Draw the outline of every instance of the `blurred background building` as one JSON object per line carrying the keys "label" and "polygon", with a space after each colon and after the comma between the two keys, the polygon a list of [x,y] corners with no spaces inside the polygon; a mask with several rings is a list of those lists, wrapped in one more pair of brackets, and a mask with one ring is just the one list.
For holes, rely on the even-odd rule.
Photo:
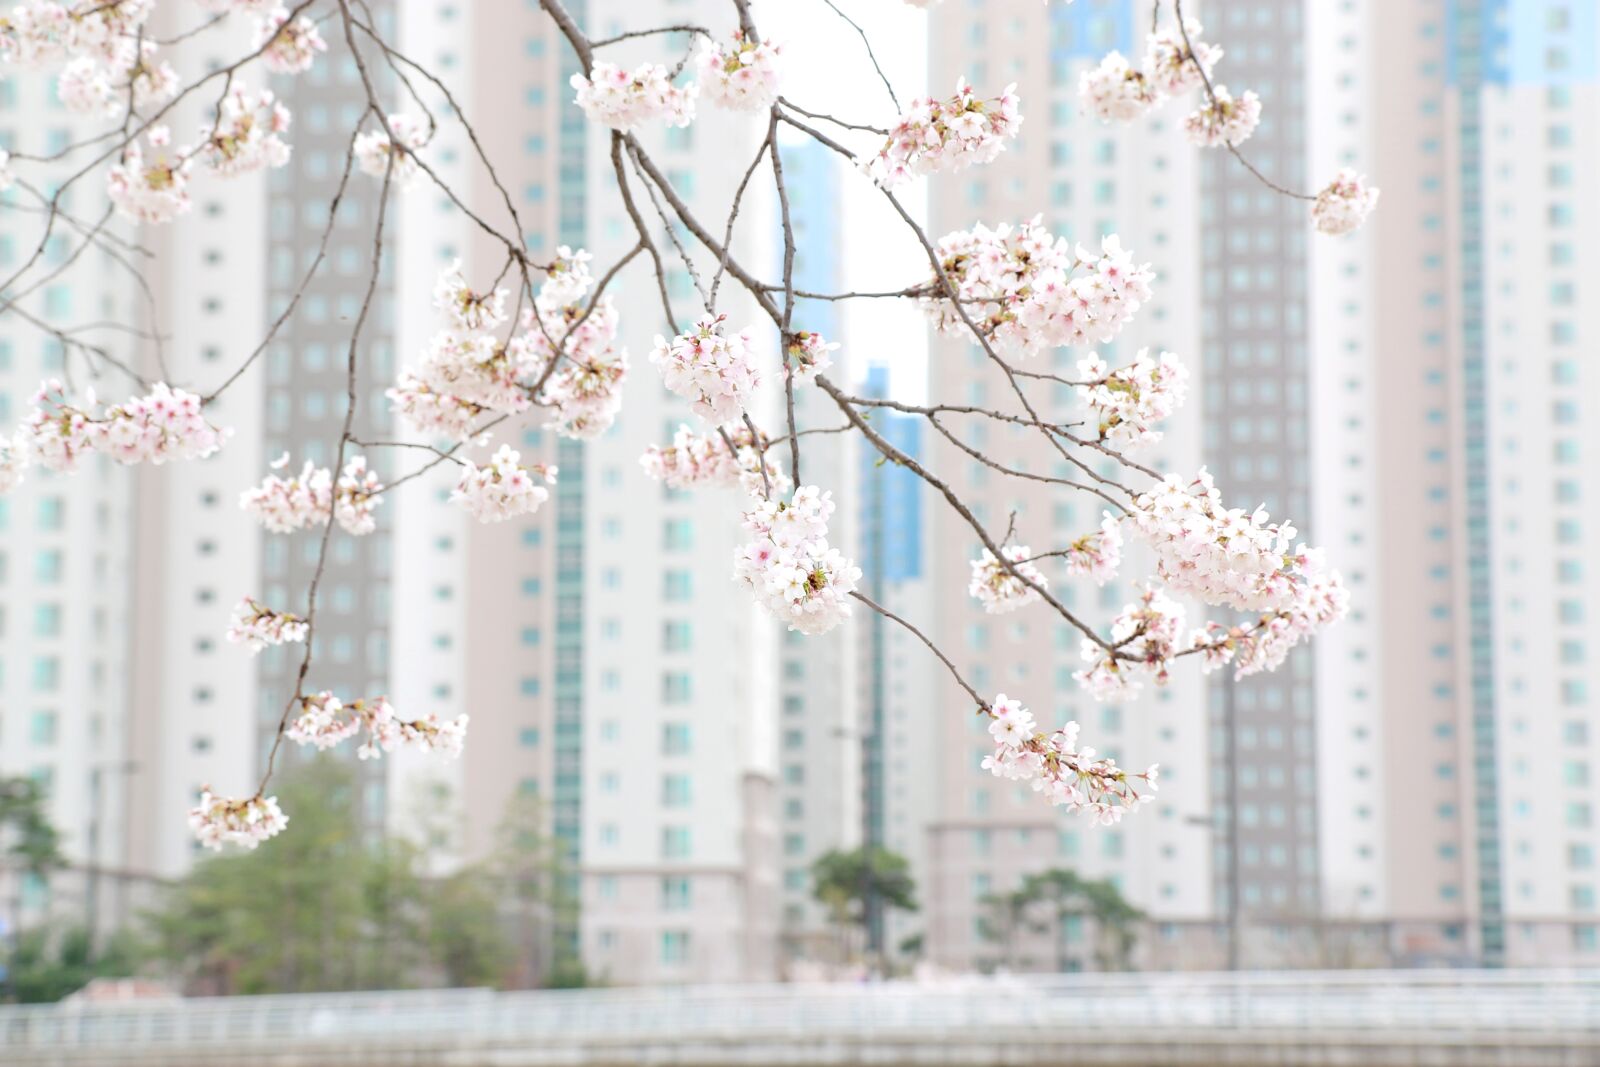
{"label": "blurred background building", "polygon": [[[1111,49],[1140,53],[1150,6],[1125,0],[974,0],[940,5],[927,17],[928,92],[1017,83],[1027,124],[995,164],[929,181],[929,233],[1028,220],[1089,246],[1110,232],[1158,271],[1155,298],[1103,356],[1125,362],[1144,346],[1178,352],[1199,375],[1152,464],[1207,463],[1233,505],[1262,504],[1326,548],[1352,588],[1352,615],[1274,674],[1238,683],[1190,672],[1120,708],[1081,695],[1076,634],[1038,610],[990,618],[965,593],[977,538],[949,509],[848,434],[810,437],[804,474],[840,502],[835,538],[864,567],[864,592],[924,627],[984,692],[1019,695],[1042,721],[1080,720],[1087,742],[1129,763],[1162,763],[1159,802],[1121,827],[1091,827],[978,770],[988,734],[914,637],[866,612],[820,641],[777,632],[731,579],[734,496],[707,504],[644,479],[637,457],[693,418],[645,362],[661,316],[653,281],[636,269],[613,284],[633,365],[622,418],[596,442],[567,442],[529,422],[517,445],[562,471],[553,501],[532,520],[480,527],[443,502],[454,476],[443,468],[384,503],[373,537],[337,538],[321,596],[315,687],[474,720],[465,756],[450,765],[398,755],[363,768],[363,822],[438,845],[440,872],[483,856],[512,801],[537,796],[566,855],[577,913],[556,932],[562,950],[614,983],[776,978],[838,955],[838,932],[812,895],[811,864],[866,841],[909,858],[920,911],[868,907],[868,944],[951,968],[1056,968],[997,937],[994,900],[1052,868],[1108,880],[1144,914],[1134,960],[1151,967],[1590,963],[1600,960],[1592,660],[1596,506],[1593,350],[1600,326],[1582,286],[1600,275],[1600,218],[1582,177],[1600,167],[1600,15],[1579,0],[1215,0],[1185,6],[1226,50],[1218,80],[1262,95],[1265,118],[1245,152],[1275,182],[1310,190],[1347,164],[1373,175],[1384,201],[1359,236],[1315,238],[1303,204],[1268,192],[1227,156],[1187,145],[1177,103],[1132,126],[1103,126],[1078,108],[1078,75]],[[289,168],[205,187],[192,214],[151,239],[160,257],[140,290],[117,261],[92,255],[0,317],[0,423],[21,420],[40,379],[74,369],[55,331],[89,320],[161,324],[162,346],[104,330],[92,340],[196,389],[213,389],[276,319],[319,254],[322,278],[216,410],[236,436],[213,460],[131,472],[98,461],[73,479],[36,474],[0,501],[0,768],[44,783],[74,871],[49,885],[0,876],[7,925],[63,910],[110,929],[196,855],[182,815],[203,785],[243,792],[258,778],[299,659],[279,647],[253,659],[221,638],[239,596],[295,603],[316,561],[314,535],[264,535],[235,502],[281,452],[327,464],[343,417],[345,345],[362,302],[380,187],[355,174],[331,228],[325,211],[364,95],[352,66],[324,61],[301,79],[273,81],[296,114]],[[498,7],[374,4],[408,49],[443,72],[489,153],[535,260],[581,244],[606,265],[633,246],[617,197],[611,138],[570,106],[571,53],[536,5]],[[399,240],[362,333],[361,436],[399,435],[381,390],[438,327],[422,294],[456,257],[475,280],[497,274],[505,255],[425,183],[388,207]],[[1004,477],[951,448],[924,422],[885,413],[879,432],[947,477],[989,527],[1038,547],[1092,530],[1101,508]],[[973,345],[934,338],[925,383],[897,354],[855,345],[837,304],[802,301],[795,323],[842,342],[833,376],[859,393],[1003,405],[1002,384]],[[814,145],[782,144],[804,289],[836,291],[868,240],[839,221],[852,172]],[[677,190],[707,217],[730,197],[765,132],[765,120],[709,109],[690,128],[641,135]],[[0,87],[0,145],[53,152],[87,132],[53,101],[49,77],[8,68]],[[571,3],[590,31],[730,19],[722,0]],[[446,180],[505,210],[466,137],[448,123],[429,158]],[[775,201],[758,175],[734,240],[742,260],[776,269]],[[1000,464],[1060,474],[1031,438],[992,426],[951,424]],[[1101,589],[1049,573],[1066,604],[1103,620],[1136,595],[1126,579]],[[694,277],[672,268],[666,286],[680,324],[705,310]],[[618,48],[623,63],[689,48],[674,35]],[[718,306],[776,343],[735,285]],[[12,230],[0,233],[0,272],[14,270],[32,249]],[[820,396],[800,391],[802,428],[836,426]],[[781,383],[772,382],[763,425],[780,426]],[[863,98],[861,122],[887,119],[881,93]],[[1070,374],[1081,351],[1060,350],[1042,369]],[[386,449],[378,471],[387,481],[412,457]],[[1065,386],[1048,397],[1052,413],[1075,410]],[[205,38],[183,45],[187,64],[207,60]],[[131,386],[108,375],[95,388],[118,399]]]}

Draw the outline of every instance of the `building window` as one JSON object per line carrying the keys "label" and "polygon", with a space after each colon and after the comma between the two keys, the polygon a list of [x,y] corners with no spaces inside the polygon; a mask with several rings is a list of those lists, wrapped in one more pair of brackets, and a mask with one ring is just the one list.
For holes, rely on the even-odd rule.
{"label": "building window", "polygon": [[688,931],[678,930],[668,930],[661,933],[661,962],[665,965],[680,965],[688,962],[690,943],[690,935]]}

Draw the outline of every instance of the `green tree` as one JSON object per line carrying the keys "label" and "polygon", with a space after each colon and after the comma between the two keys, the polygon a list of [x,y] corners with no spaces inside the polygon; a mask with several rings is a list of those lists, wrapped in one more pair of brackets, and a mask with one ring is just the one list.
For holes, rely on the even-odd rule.
{"label": "green tree", "polygon": [[812,866],[814,898],[827,909],[831,919],[841,932],[852,926],[861,927],[864,935],[868,918],[866,902],[873,899],[887,908],[916,912],[915,885],[906,858],[881,847],[870,846],[847,851],[832,850],[819,857]]}
{"label": "green tree", "polygon": [[[14,873],[18,887],[30,881],[40,885],[46,884],[52,871],[65,863],[59,847],[59,834],[49,820],[46,810],[47,796],[41,784],[30,777],[0,777],[0,869]],[[22,997],[18,976],[36,960],[43,959],[47,943],[29,943],[21,930],[21,889],[9,902],[12,933],[10,960],[7,970],[7,991],[12,1000]]]}
{"label": "green tree", "polygon": [[983,936],[999,943],[1002,962],[1013,964],[1021,934],[1050,938],[1056,971],[1081,970],[1085,959],[1076,946],[1088,945],[1088,961],[1096,970],[1123,970],[1131,968],[1131,953],[1143,913],[1128,902],[1110,879],[1088,880],[1067,869],[1051,869],[1026,876],[1015,890],[985,898],[985,914],[979,922]]}
{"label": "green tree", "polygon": [[130,977],[136,970],[143,954],[140,945],[128,933],[120,933],[104,943],[98,952],[93,952],[87,932],[82,926],[60,928],[39,926],[20,934],[13,958],[12,984],[17,1000],[23,1003],[53,1002],[80,989],[95,977]]}
{"label": "green tree", "polygon": [[49,821],[45,808],[47,798],[43,787],[31,777],[0,778],[0,842],[4,843],[5,864],[40,879],[47,879],[51,870],[62,865],[64,861],[59,849],[59,834]]}
{"label": "green tree", "polygon": [[[294,829],[254,851],[226,853],[200,862],[151,919],[158,956],[193,988],[212,993],[312,992],[432,985],[526,988],[552,984],[582,984],[583,976],[563,949],[556,927],[573,919],[565,869],[544,827],[543,813],[531,798],[514,801],[497,831],[493,852],[481,862],[438,877],[425,877],[433,854],[405,839],[375,840],[360,827],[355,801],[356,778],[349,763],[325,756],[288,772],[278,793]],[[447,839],[449,795],[434,790],[425,798],[437,824],[428,839],[439,846]]]}
{"label": "green tree", "polygon": [[350,764],[323,756],[285,774],[278,794],[295,830],[254,851],[227,853],[199,862],[151,921],[162,957],[186,971],[185,979],[207,992],[242,993],[331,991],[404,985],[418,961],[414,906],[420,895],[411,847],[389,843],[375,849],[362,841],[355,801],[355,776]]}

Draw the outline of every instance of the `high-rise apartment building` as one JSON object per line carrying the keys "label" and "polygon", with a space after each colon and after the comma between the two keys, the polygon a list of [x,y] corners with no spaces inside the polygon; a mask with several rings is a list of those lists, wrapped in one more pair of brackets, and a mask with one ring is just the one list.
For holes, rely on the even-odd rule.
{"label": "high-rise apartment building", "polygon": [[1383,627],[1383,780],[1414,784],[1383,799],[1389,850],[1384,891],[1405,955],[1513,964],[1593,961],[1597,948],[1594,741],[1591,596],[1594,578],[1581,552],[1594,527],[1596,487],[1583,462],[1597,447],[1585,404],[1594,396],[1587,350],[1600,327],[1584,300],[1585,279],[1594,276],[1595,213],[1581,192],[1598,147],[1600,28],[1593,5],[1578,3],[1419,3],[1367,6],[1362,35],[1350,43],[1366,56],[1377,97],[1407,102],[1373,112],[1374,171],[1406,175],[1406,183],[1389,183],[1367,271],[1377,333],[1382,340],[1370,401],[1379,413],[1381,597],[1373,608]]}
{"label": "high-rise apartment building", "polygon": [[[1192,939],[1182,924],[1203,924],[1211,918],[1212,841],[1195,819],[1209,813],[1207,700],[1197,670],[1175,670],[1172,684],[1125,705],[1096,704],[1070,677],[1080,666],[1080,634],[1042,604],[1005,616],[988,616],[968,594],[969,565],[982,546],[963,520],[936,498],[929,505],[928,577],[935,600],[931,635],[986,697],[1002,692],[1027,704],[1043,724],[1082,723],[1084,742],[1129,764],[1161,763],[1164,777],[1157,802],[1121,827],[1099,827],[1051,807],[1036,794],[978,769],[991,740],[965,694],[952,684],[938,684],[925,728],[940,731],[936,793],[930,813],[924,942],[929,960],[945,966],[1052,966],[1027,946],[1010,953],[992,934],[988,897],[1014,890],[1027,873],[1067,867],[1088,878],[1109,877],[1163,928],[1153,958],[1179,956]],[[930,229],[933,237],[977,223],[1014,225],[1040,213],[1051,232],[1093,247],[1108,233],[1157,269],[1154,298],[1114,343],[1098,350],[1115,366],[1143,348],[1169,349],[1192,360],[1199,331],[1198,163],[1172,110],[1130,125],[1103,126],[1079,110],[1078,74],[1111,50],[1140,51],[1144,16],[1124,2],[1042,6],[1018,2],[952,6],[930,19],[932,92],[946,92],[963,76],[984,96],[1017,82],[1025,119],[1021,135],[997,160],[983,167],[930,181]],[[1094,529],[1105,506],[1098,498],[1004,476],[930,436],[928,458],[998,541],[1016,514],[1016,541],[1043,551]],[[930,397],[936,401],[1006,406],[1006,380],[974,344],[942,338],[934,346]],[[1068,476],[1064,460],[1048,454],[1037,435],[975,419],[948,424],[992,459],[1013,468]],[[1150,563],[1133,548],[1120,578],[1101,589],[1045,568],[1065,604],[1101,625],[1136,596],[1132,582]],[[1204,399],[1193,392],[1153,457],[1197,455]],[[1042,417],[1074,418],[1080,410],[1069,386],[1038,396]],[[1063,348],[1037,358],[1039,370],[1070,375],[1083,352]]]}
{"label": "high-rise apartment building", "polygon": [[[1187,149],[1198,161],[1200,182],[1201,326],[1196,366],[1204,390],[1202,455],[1232,506],[1263,504],[1276,521],[1291,521],[1312,544],[1319,543],[1310,496],[1308,246],[1313,239],[1306,204],[1269,189],[1228,153]],[[1315,651],[1298,648],[1278,670],[1235,682],[1228,671],[1212,675],[1210,686],[1212,812],[1218,835],[1214,848],[1213,897],[1220,912],[1235,917],[1235,953],[1249,952],[1239,940],[1262,929],[1263,920],[1294,924],[1320,916],[1316,763]],[[1264,100],[1262,122],[1243,148],[1253,165],[1285,187],[1300,189],[1308,185],[1304,7],[1298,2],[1267,4],[1214,0],[1201,8],[1207,35],[1225,50],[1213,77],[1240,92],[1248,85]]]}

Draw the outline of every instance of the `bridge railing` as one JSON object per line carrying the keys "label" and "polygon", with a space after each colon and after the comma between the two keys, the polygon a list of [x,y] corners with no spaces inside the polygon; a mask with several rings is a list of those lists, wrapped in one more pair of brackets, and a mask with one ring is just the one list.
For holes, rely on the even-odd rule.
{"label": "bridge railing", "polygon": [[1582,1036],[1600,1045],[1600,972],[1366,972],[1254,974],[1144,974],[1005,977],[916,983],[701,987],[500,993],[482,990],[410,991],[65,1004],[0,1008],[0,1050],[67,1051],[214,1047],[313,1046],[331,1043],[420,1048],[531,1040],[557,1045],[775,1038],[924,1039],[1033,1031],[1070,1031],[1076,1040],[1177,1039],[1196,1034],[1248,1034],[1287,1039],[1349,1034],[1422,1035],[1445,1043],[1540,1035]]}

